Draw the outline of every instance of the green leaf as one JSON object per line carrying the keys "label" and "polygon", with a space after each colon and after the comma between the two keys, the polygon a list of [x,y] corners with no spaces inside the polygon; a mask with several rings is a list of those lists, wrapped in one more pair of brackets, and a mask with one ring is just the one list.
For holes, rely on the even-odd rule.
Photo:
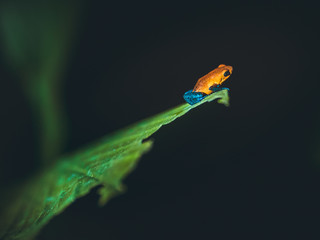
{"label": "green leaf", "polygon": [[78,198],[85,195],[93,188],[97,186],[102,186],[98,191],[101,196],[99,201],[99,205],[103,205],[112,197],[124,191],[124,187],[121,182],[124,177],[134,169],[139,158],[152,147],[152,141],[148,140],[144,141],[162,126],[171,122],[188,112],[190,110],[204,103],[218,99],[218,102],[228,105],[228,92],[224,90],[212,94],[199,103],[192,106],[188,104],[183,104],[172,109],[137,123],[115,133],[84,149],[67,156],[62,157],[49,167],[40,171],[34,178],[30,180],[18,189],[7,204],[5,214],[0,219],[0,239],[32,239],[38,232],[51,218],[60,213],[69,205]]}
{"label": "green leaf", "polygon": [[1,36],[0,52],[6,59],[7,67],[21,84],[21,89],[24,93],[35,118],[35,125],[38,129],[40,152],[41,159],[44,165],[61,154],[66,139],[67,127],[67,122],[64,108],[61,97],[64,83],[63,75],[68,62],[69,54],[72,49],[72,41],[75,37],[76,27],[82,7],[82,0],[65,0],[61,2],[57,0],[31,0],[27,1],[21,0],[12,0],[8,1],[0,1],[0,38]]}

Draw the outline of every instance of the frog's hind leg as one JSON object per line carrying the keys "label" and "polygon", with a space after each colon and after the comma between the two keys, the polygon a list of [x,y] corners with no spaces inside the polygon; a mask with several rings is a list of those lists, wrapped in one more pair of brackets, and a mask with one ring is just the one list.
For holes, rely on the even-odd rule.
{"label": "frog's hind leg", "polygon": [[193,105],[199,102],[204,99],[207,95],[207,94],[200,92],[193,92],[193,90],[190,90],[186,92],[183,97],[185,100],[185,101],[191,105]]}

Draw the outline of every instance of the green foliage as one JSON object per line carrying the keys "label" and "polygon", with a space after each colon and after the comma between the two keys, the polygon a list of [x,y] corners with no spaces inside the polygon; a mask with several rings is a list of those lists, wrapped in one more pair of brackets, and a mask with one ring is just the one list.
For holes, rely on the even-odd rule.
{"label": "green foliage", "polygon": [[39,148],[42,162],[48,162],[56,157],[60,154],[63,147],[67,130],[65,113],[62,102],[61,93],[63,82],[63,73],[67,63],[73,37],[74,37],[75,27],[81,7],[81,0],[75,4],[73,0],[66,0],[62,2],[55,0],[42,1],[38,0],[25,1],[20,0],[1,1],[0,8],[0,30],[2,47],[1,52],[6,58],[8,67],[10,67],[15,76],[20,82],[26,98],[32,109],[39,136]]}
{"label": "green foliage", "polygon": [[69,205],[78,198],[87,194],[93,188],[97,186],[102,186],[99,190],[100,198],[99,205],[104,205],[110,198],[119,193],[123,192],[124,188],[121,181],[126,175],[134,169],[140,156],[152,147],[152,141],[148,140],[144,141],[162,126],[171,122],[188,112],[190,110],[206,102],[220,99],[217,101],[228,106],[228,92],[225,90],[210,95],[201,102],[194,105],[184,104],[133,125],[111,135],[106,137],[93,145],[70,155],[62,157],[49,167],[40,171],[33,179],[18,188],[12,196],[12,200],[7,203],[5,214],[0,219],[0,239],[32,239],[37,233],[51,218],[60,213]]}

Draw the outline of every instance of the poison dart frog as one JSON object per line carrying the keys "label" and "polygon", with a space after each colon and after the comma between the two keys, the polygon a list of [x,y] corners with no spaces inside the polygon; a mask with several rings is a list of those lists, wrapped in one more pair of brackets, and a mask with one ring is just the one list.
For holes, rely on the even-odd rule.
{"label": "poison dart frog", "polygon": [[215,92],[226,89],[229,90],[229,88],[224,88],[219,86],[229,78],[232,73],[234,67],[221,64],[217,68],[207,74],[199,79],[193,89],[186,92],[183,97],[184,97],[185,101],[191,105],[195,104],[199,102],[212,93]]}

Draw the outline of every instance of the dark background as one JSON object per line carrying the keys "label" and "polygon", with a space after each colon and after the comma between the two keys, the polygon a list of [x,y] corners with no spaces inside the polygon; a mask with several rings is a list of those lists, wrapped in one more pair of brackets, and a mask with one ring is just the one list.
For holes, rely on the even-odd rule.
{"label": "dark background", "polygon": [[[231,107],[227,107],[214,103],[205,104],[160,130],[152,136],[155,141],[153,150],[142,157],[137,169],[124,181],[128,188],[126,193],[113,199],[102,209],[97,206],[98,196],[94,190],[87,196],[78,200],[47,225],[39,235],[39,239],[246,239],[319,239],[320,196],[319,191],[320,153],[318,51],[318,16],[317,6],[311,2],[274,1],[262,2],[228,1],[192,2],[117,2],[87,1],[83,10],[65,77],[64,99],[69,119],[69,140],[65,151],[71,151],[122,127],[183,103],[182,95],[186,90],[192,89],[197,79],[223,63],[234,67],[234,72],[224,85],[230,88]],[[34,169],[37,163],[35,128],[29,107],[18,83],[6,68],[2,57],[1,62],[1,86],[0,91],[1,125],[0,150],[2,182],[17,180],[16,176],[22,177]]]}

